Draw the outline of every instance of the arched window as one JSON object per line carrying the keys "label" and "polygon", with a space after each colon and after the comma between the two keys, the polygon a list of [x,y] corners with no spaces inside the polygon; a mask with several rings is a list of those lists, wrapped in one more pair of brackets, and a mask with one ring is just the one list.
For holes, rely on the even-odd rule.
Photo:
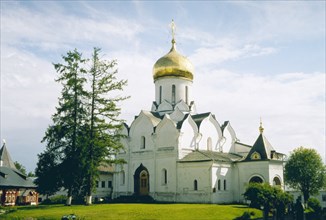
{"label": "arched window", "polygon": [[146,145],[146,140],[144,136],[141,136],[141,144],[140,148],[143,149],[145,149]]}
{"label": "arched window", "polygon": [[207,150],[210,151],[212,150],[212,141],[211,137],[208,137],[207,140]]}
{"label": "arched window", "polygon": [[263,183],[263,179],[258,176],[256,176],[252,177],[249,181],[249,183]]}
{"label": "arched window", "polygon": [[120,176],[120,184],[123,185],[125,184],[125,172],[123,171],[121,171]]}
{"label": "arched window", "polygon": [[198,189],[198,184],[197,180],[194,180],[194,190],[197,191]]}
{"label": "arched window", "polygon": [[162,184],[165,185],[167,184],[167,171],[168,170],[164,169],[162,171]]}
{"label": "arched window", "polygon": [[163,103],[162,102],[162,86],[160,86],[159,89],[159,104]]}
{"label": "arched window", "polygon": [[221,180],[219,178],[218,183],[218,190],[221,190]]}
{"label": "arched window", "polygon": [[188,86],[185,86],[185,101],[187,105],[188,103]]}
{"label": "arched window", "polygon": [[281,182],[279,178],[278,177],[274,177],[273,181],[273,185],[276,186],[281,186]]}
{"label": "arched window", "polygon": [[224,190],[228,189],[227,188],[226,184],[226,180],[224,178]]}
{"label": "arched window", "polygon": [[175,104],[176,100],[176,87],[173,83],[172,88],[172,104]]}

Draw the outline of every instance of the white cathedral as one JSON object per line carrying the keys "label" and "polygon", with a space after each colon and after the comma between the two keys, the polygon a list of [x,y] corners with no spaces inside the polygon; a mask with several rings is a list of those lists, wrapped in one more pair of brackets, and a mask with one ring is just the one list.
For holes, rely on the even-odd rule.
{"label": "white cathedral", "polygon": [[113,185],[113,199],[122,196],[151,196],[155,201],[197,203],[220,203],[243,202],[243,194],[249,182],[265,182],[275,185],[284,186],[283,171],[283,154],[276,152],[263,134],[263,128],[260,123],[259,135],[254,145],[249,145],[239,142],[235,132],[228,121],[220,124],[212,113],[197,113],[195,104],[192,98],[192,85],[194,77],[194,68],[190,61],[176,50],[176,43],[173,36],[172,47],[166,55],[157,60],[153,68],[153,76],[155,87],[155,100],[150,111],[142,110],[130,125],[124,125],[123,134],[127,137],[122,140],[125,149],[117,155],[117,159],[124,159],[127,163],[116,167]]}

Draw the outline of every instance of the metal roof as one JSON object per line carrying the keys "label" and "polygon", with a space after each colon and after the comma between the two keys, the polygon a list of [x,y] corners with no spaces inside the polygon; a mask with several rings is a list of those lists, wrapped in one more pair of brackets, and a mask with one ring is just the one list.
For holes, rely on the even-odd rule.
{"label": "metal roof", "polygon": [[30,178],[29,178],[17,171],[8,167],[0,167],[0,188],[9,188],[13,187],[22,188],[36,188],[36,186]]}
{"label": "metal roof", "polygon": [[241,160],[243,157],[239,155],[230,153],[217,152],[211,151],[199,151],[197,150],[190,153],[183,158],[178,161],[179,162],[197,162],[210,161],[229,162],[233,162]]}

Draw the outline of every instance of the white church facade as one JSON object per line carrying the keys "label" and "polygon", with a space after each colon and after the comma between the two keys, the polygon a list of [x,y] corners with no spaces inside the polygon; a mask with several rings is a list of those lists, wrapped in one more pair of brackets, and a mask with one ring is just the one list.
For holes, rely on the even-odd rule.
{"label": "white church facade", "polygon": [[154,200],[169,202],[204,203],[221,203],[242,202],[245,189],[249,182],[266,182],[283,187],[284,183],[283,174],[283,154],[276,152],[263,134],[263,129],[260,125],[257,141],[252,145],[240,143],[229,121],[219,123],[213,113],[197,113],[195,104],[192,98],[192,85],[194,77],[194,69],[190,61],[176,50],[175,41],[173,37],[171,50],[164,56],[157,60],[153,68],[153,76],[155,87],[155,100],[150,111],[142,110],[130,125],[124,125],[123,134],[127,137],[122,140],[125,149],[116,156],[120,159],[124,159],[126,163],[117,167],[113,181],[113,199],[122,196],[151,196]]}

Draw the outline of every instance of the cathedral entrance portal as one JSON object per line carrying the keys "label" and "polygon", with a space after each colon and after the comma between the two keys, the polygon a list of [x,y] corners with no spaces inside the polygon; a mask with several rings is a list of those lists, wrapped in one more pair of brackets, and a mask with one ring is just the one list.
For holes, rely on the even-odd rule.
{"label": "cathedral entrance portal", "polygon": [[148,175],[147,171],[143,170],[140,174],[140,195],[148,195],[149,190],[148,187]]}
{"label": "cathedral entrance portal", "polygon": [[149,193],[149,174],[147,168],[145,167],[141,164],[136,170],[134,176],[134,191],[135,195],[142,195],[140,196],[148,195]]}

